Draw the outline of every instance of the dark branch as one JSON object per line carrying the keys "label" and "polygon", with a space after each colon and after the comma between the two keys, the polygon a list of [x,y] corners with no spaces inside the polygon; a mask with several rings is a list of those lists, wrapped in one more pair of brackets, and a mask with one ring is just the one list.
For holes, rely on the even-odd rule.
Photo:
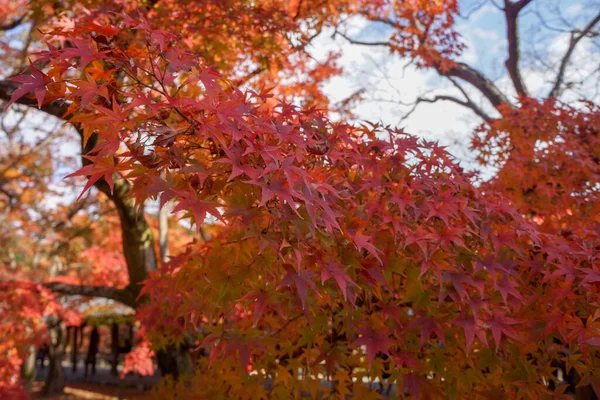
{"label": "dark branch", "polygon": [[[511,105],[509,99],[500,91],[496,85],[481,73],[475,69],[464,63],[456,63],[453,67],[448,70],[443,70],[440,66],[436,67],[437,72],[442,76],[459,78],[467,82],[479,90],[492,104],[496,108],[504,104]],[[353,39],[336,29],[332,37],[339,35],[352,44],[367,46],[390,47],[389,42],[367,42]],[[388,23],[386,20],[376,20],[379,22]],[[470,105],[469,108],[473,109]]]}
{"label": "dark branch", "polygon": [[21,24],[24,20],[26,16],[27,15],[24,15],[10,22],[0,25],[0,31],[7,31],[15,28]]}
{"label": "dark branch", "polygon": [[114,298],[115,294],[118,290],[114,288],[101,286],[75,285],[68,284],[60,282],[49,282],[42,284],[47,288],[55,292],[63,294],[72,295],[78,295],[91,297],[95,297]]}
{"label": "dark branch", "polygon": [[43,284],[43,286],[56,293],[67,295],[76,295],[88,297],[97,297],[106,298],[118,301],[135,309],[136,305],[135,297],[128,291],[111,287],[101,286],[77,285],[68,284],[60,282],[47,282]]}
{"label": "dark branch", "polygon": [[443,76],[460,78],[473,86],[481,92],[490,102],[496,108],[504,104],[511,105],[509,99],[500,91],[496,85],[481,73],[475,69],[464,63],[456,63],[456,65],[446,71],[445,71],[438,67],[437,70],[439,74]]}
{"label": "dark branch", "polygon": [[293,20],[297,20],[299,18],[301,11],[303,0],[299,0],[296,11],[295,16],[294,14]]}
{"label": "dark branch", "polygon": [[489,123],[494,119],[488,115],[485,111],[474,102],[472,100],[468,94],[463,88],[463,87],[456,82],[452,77],[447,78],[452,82],[455,87],[462,93],[466,100],[464,106],[470,109],[481,118],[488,123]]}
{"label": "dark branch", "polygon": [[420,97],[416,100],[413,106],[409,112],[402,117],[402,122],[406,119],[416,110],[417,106],[421,103],[435,103],[438,101],[449,101],[462,106],[470,109],[477,114],[477,115],[488,123],[492,121],[492,118],[490,117],[477,106],[468,100],[462,100],[453,96],[447,95],[437,95],[432,98],[428,98]]}
{"label": "dark branch", "polygon": [[239,78],[238,79],[234,81],[234,85],[237,87],[241,86],[260,74],[265,71],[265,68],[259,67],[250,72],[244,76]]}
{"label": "dark branch", "polygon": [[504,10],[507,28],[508,52],[508,58],[505,64],[514,87],[518,95],[524,97],[528,97],[529,94],[521,75],[519,65],[520,55],[518,23],[519,12],[532,0],[523,0],[516,3],[513,3],[508,0],[505,0],[505,6]]}
{"label": "dark branch", "polygon": [[529,4],[533,0],[521,0],[514,3],[511,2],[507,0],[506,3],[508,3],[507,6],[513,8],[518,12]]}
{"label": "dark branch", "polygon": [[591,20],[585,28],[577,33],[572,33],[568,48],[561,61],[558,73],[557,74],[554,85],[548,95],[548,97],[555,97],[559,96],[564,79],[567,67],[577,44],[590,33],[594,26],[600,22],[600,13],[598,13],[593,20]]}
{"label": "dark branch", "polygon": [[349,37],[345,34],[337,30],[336,30],[332,36],[334,38],[338,35],[340,36],[350,43],[353,44],[365,46],[371,46],[388,47],[390,46],[389,42],[367,42],[353,39]]}

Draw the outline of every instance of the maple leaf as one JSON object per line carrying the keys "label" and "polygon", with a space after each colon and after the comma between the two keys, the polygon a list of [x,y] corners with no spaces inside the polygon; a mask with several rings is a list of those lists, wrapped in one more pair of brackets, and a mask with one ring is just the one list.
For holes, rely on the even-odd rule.
{"label": "maple leaf", "polygon": [[255,328],[259,320],[266,307],[267,294],[260,290],[255,290],[250,292],[237,301],[251,301],[254,303],[253,316],[254,320],[253,321],[253,325]]}
{"label": "maple leaf", "polygon": [[396,351],[392,351],[391,354],[399,368],[400,367],[407,366],[407,367],[419,370],[421,369],[421,367],[417,361],[412,356],[407,353],[400,352]]}
{"label": "maple leaf", "polygon": [[81,80],[82,81],[77,82],[78,88],[72,92],[73,94],[81,98],[81,106],[84,107],[90,103],[96,95],[101,96],[107,100],[109,100],[108,90],[105,85],[98,86],[96,82],[88,72],[85,81]]}
{"label": "maple leaf", "polygon": [[595,315],[591,315],[585,320],[585,324],[580,318],[572,318],[567,325],[571,330],[567,336],[567,341],[571,342],[575,337],[580,345],[585,345],[600,346],[600,324],[597,320],[599,312]]}
{"label": "maple leaf", "polygon": [[507,275],[505,274],[499,283],[496,285],[499,292],[500,292],[504,302],[506,305],[508,295],[512,295],[514,297],[518,300],[523,300],[521,293],[517,290],[519,286],[515,281],[509,280]]}
{"label": "maple leaf", "polygon": [[410,373],[402,377],[402,391],[407,392],[416,399],[418,400],[420,397],[421,388],[427,386],[428,384],[427,380],[422,376],[416,373]]}
{"label": "maple leaf", "polygon": [[307,310],[306,304],[306,300],[308,292],[308,288],[312,289],[315,293],[319,294],[315,284],[312,279],[316,275],[314,272],[307,270],[296,271],[292,265],[284,264],[283,266],[287,272],[285,276],[276,288],[286,287],[285,286],[291,287],[292,285],[296,287],[302,306],[303,310]]}
{"label": "maple leaf", "polygon": [[358,286],[347,274],[344,270],[344,267],[338,264],[336,264],[330,261],[327,265],[322,266],[321,275],[321,282],[324,283],[329,279],[333,277],[336,282],[342,291],[344,298],[344,300],[348,301],[348,285],[358,287]]}
{"label": "maple leaf", "polygon": [[217,208],[217,204],[207,201],[195,199],[191,198],[191,196],[185,196],[188,198],[181,199],[178,203],[173,209],[170,213],[174,214],[180,211],[191,210],[198,230],[205,221],[207,215],[209,214],[218,219],[221,219],[221,214]]}
{"label": "maple leaf", "polygon": [[122,165],[117,164],[115,158],[112,156],[91,156],[89,155],[84,157],[93,162],[91,164],[87,165],[76,171],[66,176],[66,178],[81,176],[89,176],[87,183],[77,199],[78,200],[97,182],[102,178],[104,178],[108,185],[112,194],[114,190],[113,174],[127,169],[127,167]]}
{"label": "maple leaf", "polygon": [[91,126],[101,124],[106,124],[110,126],[115,133],[115,137],[122,128],[132,125],[128,122],[128,118],[130,115],[130,107],[121,108],[119,103],[113,95],[112,104],[112,109],[96,105],[91,105],[96,110],[103,114],[87,124]]}
{"label": "maple leaf", "polygon": [[[265,398],[264,377],[275,379],[274,397],[328,396],[317,376],[296,373],[311,364],[340,382],[329,395],[371,398],[379,395],[361,382],[380,373],[397,382],[396,395],[435,397],[437,387],[456,397],[548,397],[564,394],[566,385],[555,389],[552,366],[563,361],[588,384],[595,385],[593,356],[600,344],[600,313],[596,306],[600,284],[597,218],[598,105],[587,101],[572,107],[563,102],[520,96],[517,102],[491,99],[498,112],[477,130],[473,148],[484,162],[497,154],[496,174],[485,183],[461,169],[443,147],[380,124],[332,122],[321,108],[327,101],[320,88],[324,80],[340,72],[332,66],[312,61],[288,42],[308,20],[334,25],[357,12],[355,2],[336,2],[333,8],[291,4],[293,19],[253,2],[168,2],[152,9],[153,22],[114,12],[114,5],[87,4],[85,11],[56,21],[52,5],[35,14],[53,43],[38,61],[48,66],[46,75],[32,67],[11,101],[33,93],[36,99],[21,102],[41,106],[50,98],[66,106],[69,121],[82,130],[85,145],[93,134],[101,139],[90,153],[92,162],[77,173],[89,176],[85,190],[104,177],[113,194],[90,209],[108,219],[104,208],[139,217],[119,219],[126,236],[106,243],[116,225],[64,245],[93,266],[93,277],[135,289],[152,257],[143,246],[123,246],[122,240],[145,244],[156,219],[143,217],[137,210],[148,197],[179,202],[174,212],[186,213],[198,227],[210,213],[223,223],[203,225],[209,232],[183,248],[179,242],[188,228],[172,223],[167,244],[180,254],[160,263],[142,284],[144,308],[137,314],[158,346],[204,330],[210,333],[202,344],[210,347],[209,363],[182,386],[188,395]],[[467,64],[456,62],[462,44],[454,28],[458,1],[361,2],[366,19],[385,19],[394,31],[388,44],[392,54],[413,58],[418,66],[454,76],[473,77]],[[48,252],[45,243],[72,236],[62,232],[90,219],[83,208],[61,229],[42,225],[61,219],[49,214],[31,220],[28,210],[46,195],[42,179],[56,155],[27,157],[0,171],[9,196],[3,236],[24,264]],[[10,291],[8,283],[0,285],[0,367],[0,398],[15,398],[4,393],[3,385],[19,374],[20,363],[45,317],[53,312],[69,323],[79,323],[66,311],[41,304],[42,290],[29,284]],[[237,359],[245,372],[255,369],[251,377],[237,376],[228,362],[224,373],[213,363],[219,357]],[[84,284],[87,274],[67,271],[46,284]],[[133,185],[129,193],[113,189],[112,176],[126,168]],[[276,94],[309,105],[302,109],[263,90],[257,93],[236,86],[255,87],[267,82]],[[125,370],[137,364],[150,373],[151,352],[128,357]],[[31,269],[0,265],[0,281]],[[494,338],[496,352],[474,348],[475,338],[489,348],[488,335]],[[289,315],[301,307],[308,322],[307,326]],[[408,330],[420,337],[420,347],[403,337]],[[44,275],[51,260],[42,260],[34,273]],[[115,265],[133,275],[114,278]],[[27,246],[32,238],[41,238],[50,229],[49,239]],[[556,340],[557,333],[568,346],[568,357]],[[371,372],[347,368],[368,363]],[[248,71],[252,63],[270,73]],[[260,354],[251,352],[260,343],[267,345]],[[447,363],[443,355],[454,354],[457,362]],[[293,294],[285,297],[276,291],[284,287]],[[354,353],[349,343],[365,348]]]}
{"label": "maple leaf", "polygon": [[6,111],[13,103],[25,95],[33,92],[37,100],[38,108],[41,108],[47,89],[47,84],[51,81],[49,77],[42,72],[30,61],[30,75],[20,75],[8,78],[8,80],[20,83],[21,84],[13,93],[5,108]]}
{"label": "maple leaf", "polygon": [[520,322],[514,318],[507,317],[502,313],[500,312],[495,314],[492,318],[486,321],[487,326],[491,329],[496,346],[496,351],[498,351],[502,335],[513,339],[517,341],[521,341],[521,337],[519,335],[512,326]]}
{"label": "maple leaf", "polygon": [[358,234],[353,236],[353,240],[358,250],[365,249],[371,254],[382,264],[384,264],[379,255],[384,253],[371,243],[372,237],[366,235]]}
{"label": "maple leaf", "polygon": [[353,346],[366,346],[368,367],[371,368],[372,363],[375,358],[377,353],[380,352],[389,356],[389,347],[393,342],[389,335],[389,333],[384,331],[376,331],[366,328],[359,330],[360,337],[352,343]]}
{"label": "maple leaf", "polygon": [[406,330],[412,330],[410,329],[420,328],[421,332],[420,343],[420,348],[422,348],[428,339],[433,331],[444,344],[445,342],[444,332],[440,324],[436,323],[433,318],[427,317],[421,317],[411,322],[406,328]]}
{"label": "maple leaf", "polygon": [[210,347],[209,364],[211,366],[222,353],[222,357],[229,357],[236,354],[244,373],[248,374],[251,357],[250,356],[250,351],[253,341],[243,337],[226,333],[220,336],[211,333],[205,337],[199,347]]}
{"label": "maple leaf", "polygon": [[459,326],[463,328],[465,334],[466,344],[466,353],[468,354],[476,335],[482,343],[486,346],[488,346],[487,338],[485,332],[481,326],[481,322],[472,317],[463,317],[465,318],[455,319],[452,323]]}
{"label": "maple leaf", "polygon": [[71,59],[78,57],[80,59],[79,64],[80,68],[83,69],[91,62],[97,58],[103,53],[96,53],[92,43],[90,41],[86,41],[79,39],[74,38],[69,41],[76,47],[66,47],[62,50],[62,54],[57,58],[58,60]]}

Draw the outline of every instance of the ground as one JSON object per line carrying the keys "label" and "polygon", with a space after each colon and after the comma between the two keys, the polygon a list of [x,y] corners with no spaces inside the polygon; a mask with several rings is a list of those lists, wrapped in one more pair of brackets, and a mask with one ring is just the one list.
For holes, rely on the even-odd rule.
{"label": "ground", "polygon": [[131,388],[123,388],[103,385],[96,383],[74,382],[68,382],[65,389],[65,393],[61,395],[43,396],[39,393],[44,383],[39,381],[34,383],[32,399],[59,400],[77,400],[81,399],[100,400],[115,400],[119,399],[136,400],[146,398],[145,393]]}
{"label": "ground", "polygon": [[66,381],[66,386],[64,395],[50,396],[42,396],[40,392],[44,382],[47,368],[37,370],[36,379],[32,388],[32,399],[68,400],[85,399],[103,400],[116,399],[125,399],[132,400],[143,399],[147,397],[144,391],[149,389],[158,382],[159,378],[158,372],[153,376],[142,377],[129,374],[122,382],[118,376],[111,375],[109,366],[99,363],[96,374],[87,378],[83,377],[83,369],[80,364],[76,372],[73,372],[69,361],[63,364]]}

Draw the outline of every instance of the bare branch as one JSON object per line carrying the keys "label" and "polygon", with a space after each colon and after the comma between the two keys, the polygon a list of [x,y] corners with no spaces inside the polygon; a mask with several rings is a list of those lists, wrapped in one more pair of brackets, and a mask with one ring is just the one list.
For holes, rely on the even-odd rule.
{"label": "bare branch", "polygon": [[437,70],[440,75],[448,77],[454,77],[459,78],[469,83],[481,92],[490,102],[496,108],[504,104],[512,106],[508,98],[498,88],[494,83],[477,70],[464,63],[456,63],[453,67],[446,71],[438,67]]}
{"label": "bare branch", "polygon": [[471,9],[463,14],[464,13],[459,13],[458,16],[464,20],[468,20],[475,12],[479,11],[482,7],[486,5],[487,0],[483,0],[471,7]]}
{"label": "bare branch", "polygon": [[27,15],[24,15],[10,22],[0,25],[0,31],[8,31],[13,29],[20,25],[25,19]]}
{"label": "bare branch", "polygon": [[[509,100],[498,88],[494,83],[474,68],[464,63],[458,62],[451,68],[447,70],[443,69],[439,66],[435,67],[438,73],[442,76],[459,78],[469,83],[476,88],[491,102],[493,106],[497,108],[503,104],[512,105]],[[381,41],[371,42],[367,42],[350,38],[345,34],[336,29],[332,37],[339,35],[352,44],[376,47],[390,47],[390,43]],[[395,26],[392,21],[381,19],[371,19],[373,20]]]}
{"label": "bare branch", "polygon": [[560,95],[561,88],[563,84],[565,74],[568,64],[577,44],[585,37],[589,34],[596,24],[600,23],[600,12],[595,17],[595,18],[590,21],[586,27],[577,34],[573,33],[571,35],[569,46],[566,52],[561,61],[560,65],[559,70],[555,79],[555,82],[551,90],[548,95],[548,97],[556,97]]}
{"label": "bare branch", "polygon": [[474,104],[469,101],[462,100],[456,97],[448,95],[437,95],[432,98],[428,98],[420,97],[416,100],[411,110],[402,117],[401,121],[405,120],[416,110],[417,106],[421,103],[435,103],[439,101],[449,101],[462,106],[470,109],[487,122],[491,122],[492,118],[490,117],[478,107]]}
{"label": "bare branch", "polygon": [[134,308],[136,307],[136,299],[131,293],[126,290],[103,286],[77,285],[68,284],[60,282],[47,282],[42,285],[53,292],[68,295],[76,295],[90,297],[101,297],[115,300]]}
{"label": "bare branch", "polygon": [[338,35],[342,37],[347,41],[352,44],[360,45],[365,46],[372,46],[389,47],[389,42],[367,42],[353,39],[349,37],[345,34],[337,30],[335,30],[334,34],[331,36],[334,38]]}
{"label": "bare branch", "polygon": [[91,297],[95,297],[114,298],[117,289],[109,287],[101,286],[75,285],[58,282],[47,282],[42,284],[43,286],[55,292],[63,294],[72,295],[78,295]]}
{"label": "bare branch", "polygon": [[453,84],[462,94],[465,97],[466,101],[465,107],[470,109],[481,118],[488,123],[489,123],[494,119],[490,116],[480,107],[472,100],[464,88],[457,82],[453,78],[449,77],[448,78]]}
{"label": "bare branch", "polygon": [[[445,70],[438,66],[436,68],[437,72],[442,76],[459,78],[467,82],[476,88],[490,101],[493,106],[497,108],[502,105],[506,104],[512,106],[509,100],[498,88],[494,83],[477,70],[464,63],[456,63],[451,69]],[[455,98],[452,100],[449,98],[443,99],[439,98],[438,100],[448,100],[465,106],[471,109],[482,118],[487,121],[492,119],[474,103],[470,101],[463,101]],[[352,44],[367,46],[377,46],[388,47],[391,45],[387,42],[368,42],[352,39],[340,31],[336,30],[332,36],[339,35]],[[377,20],[378,22],[391,23],[385,20]]]}
{"label": "bare branch", "polygon": [[513,3],[508,0],[505,0],[505,5],[504,10],[507,28],[508,52],[508,58],[505,64],[511,78],[514,87],[519,96],[528,97],[529,94],[521,75],[519,65],[520,55],[518,23],[519,12],[532,0],[523,0]]}
{"label": "bare branch", "polygon": [[0,182],[4,181],[3,180],[3,176],[7,173],[6,172],[13,168],[17,165],[26,157],[34,153],[36,153],[50,145],[52,141],[61,131],[56,131],[51,133],[47,136],[41,139],[25,151],[21,153],[16,155],[12,155],[9,162],[3,166],[0,170]]}
{"label": "bare branch", "polygon": [[303,0],[299,0],[298,3],[295,15],[294,14],[293,20],[297,20],[299,18],[301,11]]}
{"label": "bare branch", "polygon": [[19,69],[26,65],[28,52],[31,45],[33,41],[34,36],[34,32],[38,29],[35,23],[31,23],[31,25],[21,51],[21,57],[20,55],[19,63],[17,64]]}
{"label": "bare branch", "polygon": [[243,86],[241,85],[245,84],[253,78],[265,71],[265,68],[260,67],[253,70],[247,74],[237,79],[233,82],[236,87]]}

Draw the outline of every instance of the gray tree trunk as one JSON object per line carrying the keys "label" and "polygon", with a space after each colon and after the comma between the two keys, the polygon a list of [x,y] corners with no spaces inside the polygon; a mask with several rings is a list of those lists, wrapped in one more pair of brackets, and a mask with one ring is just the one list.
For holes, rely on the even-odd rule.
{"label": "gray tree trunk", "polygon": [[64,391],[65,383],[65,376],[62,364],[65,354],[65,341],[63,337],[63,328],[59,320],[53,324],[49,324],[50,342],[48,348],[49,369],[45,384],[41,392],[46,395],[61,393]]}

